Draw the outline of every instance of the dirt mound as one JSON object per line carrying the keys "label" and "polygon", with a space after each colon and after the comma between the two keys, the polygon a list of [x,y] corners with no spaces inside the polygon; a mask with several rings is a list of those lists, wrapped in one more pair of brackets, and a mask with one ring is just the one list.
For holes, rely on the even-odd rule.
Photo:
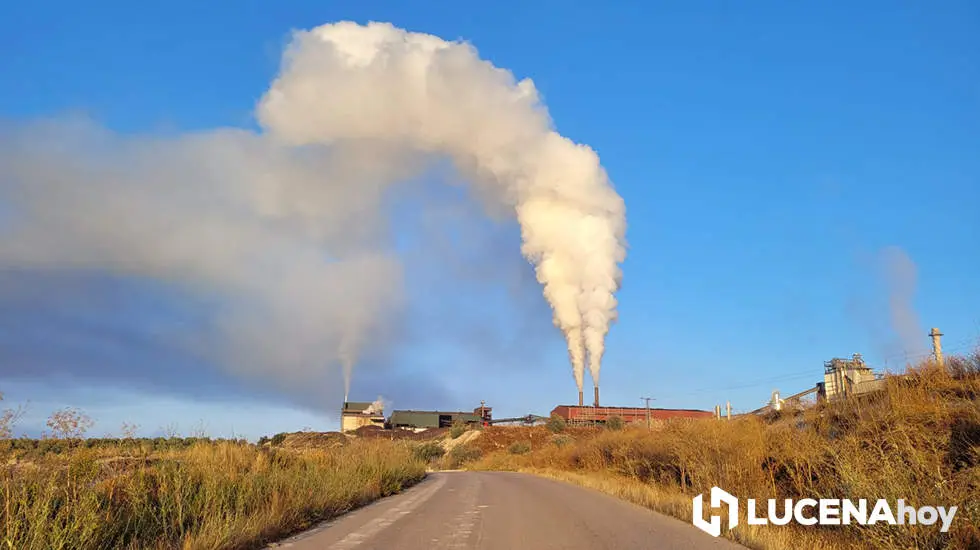
{"label": "dirt mound", "polygon": [[398,428],[390,429],[385,429],[379,426],[363,426],[349,433],[350,435],[363,438],[375,438],[395,440],[416,440],[414,441],[437,439],[445,436],[448,432],[450,428],[433,428],[417,432],[407,429]]}
{"label": "dirt mound", "polygon": [[330,448],[344,445],[349,441],[345,435],[338,432],[295,432],[286,434],[279,446],[286,448],[291,448],[295,449],[302,448]]}
{"label": "dirt mound", "polygon": [[[485,452],[491,452],[509,448],[514,442],[528,442],[534,447],[546,444],[550,441],[553,435],[545,426],[490,426],[483,429],[483,435],[472,443]],[[588,438],[593,436],[599,431],[594,428],[569,427],[563,432],[574,438]]]}
{"label": "dirt mound", "polygon": [[446,451],[450,451],[455,447],[469,443],[475,439],[479,438],[483,432],[478,430],[468,430],[458,437],[456,438],[447,438],[442,443],[443,447]]}
{"label": "dirt mound", "polygon": [[348,435],[353,435],[359,437],[375,437],[381,434],[386,431],[383,427],[374,425],[366,425],[358,428],[348,433]]}

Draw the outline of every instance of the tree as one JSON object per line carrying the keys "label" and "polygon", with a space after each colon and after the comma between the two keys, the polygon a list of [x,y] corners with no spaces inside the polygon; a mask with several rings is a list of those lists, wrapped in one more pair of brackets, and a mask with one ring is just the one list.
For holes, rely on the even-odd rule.
{"label": "tree", "polygon": [[135,439],[139,428],[139,425],[123,422],[120,430],[123,438],[126,439]]}
{"label": "tree", "polygon": [[[26,412],[26,409],[21,405],[20,405],[14,409],[5,409],[0,415],[0,439],[7,439],[13,436],[13,429],[16,424],[23,416]],[[3,400],[3,394],[0,392],[0,400]]]}
{"label": "tree", "polygon": [[74,408],[66,408],[53,412],[46,423],[53,433],[56,438],[65,439],[77,439],[82,438],[87,431],[94,425],[94,421],[86,413]]}

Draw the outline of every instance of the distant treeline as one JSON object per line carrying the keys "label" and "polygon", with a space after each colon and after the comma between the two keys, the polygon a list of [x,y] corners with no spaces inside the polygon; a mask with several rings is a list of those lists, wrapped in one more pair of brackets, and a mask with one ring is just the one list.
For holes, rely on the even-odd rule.
{"label": "distant treeline", "polygon": [[42,439],[22,438],[0,440],[0,452],[7,451],[32,451],[42,453],[60,453],[71,449],[84,448],[96,449],[101,448],[148,448],[152,450],[161,450],[184,449],[200,443],[228,443],[246,446],[251,444],[246,439],[236,439],[196,437],[157,437],[155,438],[89,438],[81,439],[47,438]]}

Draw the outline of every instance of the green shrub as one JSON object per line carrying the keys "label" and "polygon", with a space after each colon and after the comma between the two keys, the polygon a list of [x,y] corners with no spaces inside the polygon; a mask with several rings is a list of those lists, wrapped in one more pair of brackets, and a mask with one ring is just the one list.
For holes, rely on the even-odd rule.
{"label": "green shrub", "polygon": [[531,446],[529,442],[521,441],[516,441],[509,446],[508,450],[511,454],[520,455],[526,454],[531,451]]}
{"label": "green shrub", "polygon": [[469,444],[455,446],[448,454],[446,464],[447,469],[456,469],[469,462],[476,461],[482,457],[482,452],[479,448]]}
{"label": "green shrub", "polygon": [[442,457],[445,453],[445,449],[436,441],[429,441],[420,444],[413,449],[415,457],[424,462],[428,463],[435,459]]}
{"label": "green shrub", "polygon": [[610,416],[605,423],[605,427],[610,430],[618,431],[623,429],[625,425],[624,421],[621,417],[617,416]]}
{"label": "green shrub", "polygon": [[450,433],[451,438],[455,439],[459,437],[467,431],[467,427],[465,423],[457,420],[453,424],[451,428]]}
{"label": "green shrub", "polygon": [[574,440],[572,437],[566,434],[554,434],[551,438],[551,442],[556,446],[560,448],[565,446],[573,442]]}
{"label": "green shrub", "polygon": [[557,434],[565,431],[567,425],[564,419],[554,413],[549,419],[546,424],[547,429],[553,433]]}

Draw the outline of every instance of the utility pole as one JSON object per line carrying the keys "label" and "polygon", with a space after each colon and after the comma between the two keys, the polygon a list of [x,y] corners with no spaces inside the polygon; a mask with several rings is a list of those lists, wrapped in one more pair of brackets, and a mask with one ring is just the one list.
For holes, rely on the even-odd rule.
{"label": "utility pole", "polygon": [[726,401],[727,420],[731,420],[732,418],[732,412],[731,405],[730,401]]}
{"label": "utility pole", "polygon": [[640,397],[641,400],[645,401],[646,405],[646,419],[647,429],[649,430],[651,429],[650,400],[654,400],[654,398],[648,397]]}
{"label": "utility pole", "polygon": [[932,339],[933,351],[934,358],[939,366],[944,366],[944,363],[941,345],[941,338],[943,334],[939,332],[939,328],[932,328],[929,335]]}

